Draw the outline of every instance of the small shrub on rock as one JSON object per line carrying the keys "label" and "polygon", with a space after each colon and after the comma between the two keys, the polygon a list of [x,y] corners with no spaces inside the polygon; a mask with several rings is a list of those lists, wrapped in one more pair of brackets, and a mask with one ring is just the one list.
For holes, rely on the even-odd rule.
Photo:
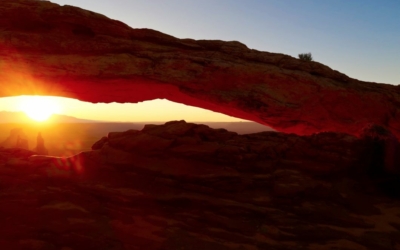
{"label": "small shrub on rock", "polygon": [[303,54],[299,54],[298,56],[300,60],[306,61],[310,61],[314,60],[312,58],[312,54],[310,53],[301,53]]}

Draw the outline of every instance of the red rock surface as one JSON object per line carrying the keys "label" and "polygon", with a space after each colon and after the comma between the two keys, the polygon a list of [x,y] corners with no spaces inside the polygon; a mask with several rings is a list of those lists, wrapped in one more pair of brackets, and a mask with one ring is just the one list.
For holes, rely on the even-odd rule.
{"label": "red rock surface", "polygon": [[186,39],[179,39],[150,29],[133,29],[120,22],[86,10],[69,6],[60,6],[47,1],[17,0],[2,0],[0,7],[0,81],[8,87],[0,87],[0,96],[12,96],[24,94],[44,94],[71,97],[90,102],[136,102],[158,98],[163,98],[267,124],[280,131],[307,134],[322,131],[335,131],[357,135],[362,128],[371,123],[388,127],[399,139],[400,135],[400,88],[395,86],[358,81],[317,62],[305,62],[286,55],[263,52],[247,48],[244,44],[235,41],[229,42]]}
{"label": "red rock surface", "polygon": [[[366,130],[362,140],[350,135],[335,133],[322,133],[304,137],[271,132],[241,135],[221,129],[211,129],[206,126],[179,121],[157,126],[149,125],[140,131],[113,132],[94,145],[95,150],[69,158],[35,156],[33,152],[20,149],[0,149],[0,244],[3,249],[74,249],[170,249],[209,250],[240,249],[259,250],[272,249],[280,250],[369,249],[392,250],[400,248],[400,179],[393,174],[387,175],[374,167],[382,167],[383,158],[377,141],[367,141],[377,137]],[[374,129],[381,136],[384,130]]]}

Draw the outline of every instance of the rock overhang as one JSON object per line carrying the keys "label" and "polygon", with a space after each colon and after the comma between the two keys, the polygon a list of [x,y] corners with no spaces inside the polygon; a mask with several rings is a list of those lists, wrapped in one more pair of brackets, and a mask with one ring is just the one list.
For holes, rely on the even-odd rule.
{"label": "rock overhang", "polygon": [[400,135],[400,88],[396,86],[358,81],[317,62],[306,62],[284,55],[253,50],[238,42],[180,39],[150,29],[133,29],[125,24],[93,12],[70,6],[62,6],[46,1],[19,0],[15,1],[3,0],[0,9],[0,80],[3,86],[0,90],[0,96],[13,96],[25,94],[36,94],[69,97],[89,102],[111,102],[132,103],[160,98],[195,106],[268,125],[279,131],[306,134],[324,131],[343,132],[356,135],[368,124],[376,124],[389,128],[399,139]]}

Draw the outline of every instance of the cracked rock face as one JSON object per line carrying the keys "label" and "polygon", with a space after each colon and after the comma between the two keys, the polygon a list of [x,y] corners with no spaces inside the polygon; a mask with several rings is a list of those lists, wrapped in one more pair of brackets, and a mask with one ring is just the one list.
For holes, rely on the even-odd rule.
{"label": "cracked rock face", "polygon": [[355,135],[368,124],[376,124],[388,128],[396,137],[400,138],[400,88],[389,85],[358,81],[317,62],[304,62],[286,55],[253,50],[238,42],[180,39],[150,29],[133,29],[122,23],[99,14],[71,6],[60,6],[47,1],[15,0],[2,0],[0,7],[0,81],[5,87],[0,88],[0,96],[12,96],[26,94],[39,94],[69,97],[91,102],[137,102],[160,98],[199,107],[266,124],[280,131],[305,134],[323,131],[343,132]]}

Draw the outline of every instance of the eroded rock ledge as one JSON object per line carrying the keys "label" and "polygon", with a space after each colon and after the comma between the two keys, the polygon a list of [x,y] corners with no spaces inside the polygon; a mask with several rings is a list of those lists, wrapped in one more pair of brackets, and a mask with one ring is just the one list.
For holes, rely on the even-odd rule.
{"label": "eroded rock ledge", "polygon": [[0,96],[12,96],[24,94],[41,94],[71,97],[90,102],[137,102],[160,98],[195,106],[266,124],[280,131],[307,134],[322,131],[344,132],[357,135],[362,128],[371,123],[388,127],[399,139],[400,135],[400,88],[395,86],[358,81],[317,62],[304,62],[286,55],[253,50],[238,42],[232,42],[180,39],[150,29],[133,29],[122,23],[99,14],[69,6],[60,6],[47,1],[17,0],[2,0],[0,8],[0,81],[5,87],[0,88]]}
{"label": "eroded rock ledge", "polygon": [[270,132],[241,135],[221,129],[212,129],[204,125],[175,121],[160,125],[147,125],[140,131],[113,132],[93,145],[94,150],[68,158],[38,156],[28,150],[0,148],[0,190],[1,228],[0,241],[4,249],[191,249],[195,250],[268,249],[284,250],[327,249],[397,249],[400,244],[400,184],[398,175],[384,173],[385,152],[392,148],[381,142],[398,143],[387,130],[372,127],[364,132],[361,138],[341,133],[321,133],[310,136],[301,136]]}

